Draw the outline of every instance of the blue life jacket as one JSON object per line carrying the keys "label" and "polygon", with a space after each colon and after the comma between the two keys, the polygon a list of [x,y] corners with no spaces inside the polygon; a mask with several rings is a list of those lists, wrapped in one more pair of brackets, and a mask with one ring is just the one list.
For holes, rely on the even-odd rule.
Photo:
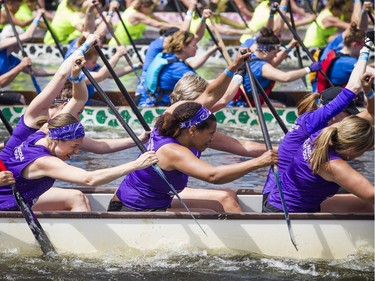
{"label": "blue life jacket", "polygon": [[147,89],[150,93],[155,94],[157,91],[159,79],[160,74],[163,68],[169,64],[174,62],[179,61],[179,58],[167,59],[163,57],[163,53],[159,53],[153,60],[149,66],[146,73],[145,81],[145,85]]}

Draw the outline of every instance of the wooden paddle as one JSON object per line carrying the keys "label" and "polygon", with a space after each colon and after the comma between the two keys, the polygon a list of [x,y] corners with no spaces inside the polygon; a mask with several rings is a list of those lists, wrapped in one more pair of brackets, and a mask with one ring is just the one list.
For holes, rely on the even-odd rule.
{"label": "wooden paddle", "polygon": [[[126,131],[135,143],[142,153],[146,152],[147,150],[143,143],[139,139],[137,136],[123,118],[112,102],[93,77],[87,69],[83,67],[82,70],[91,83],[95,88],[98,93],[103,99],[107,104],[112,111],[116,118]],[[163,172],[157,164],[154,164],[152,167],[165,182],[169,187],[173,193],[188,212],[193,219],[206,236],[207,234],[197,220],[180,196],[172,184],[171,185]],[[142,116],[140,120],[144,118]],[[145,120],[141,121],[145,123]]]}
{"label": "wooden paddle", "polygon": [[[15,184],[12,184],[11,186],[13,194],[18,205],[27,223],[35,238],[39,244],[42,250],[45,255],[57,255],[57,254],[52,244],[36,217],[32,210],[26,202],[21,193],[17,189]],[[0,171],[5,171],[7,170],[3,162],[0,159]]]}
{"label": "wooden paddle", "polygon": [[[105,18],[104,16],[97,5],[95,5],[95,7],[102,20],[105,24],[107,28],[107,29],[116,42],[117,46],[122,46],[122,45],[115,34],[111,26]],[[141,82],[140,78],[130,59],[127,53],[125,53],[124,56],[128,64],[132,69],[138,81],[138,83],[142,83]]]}
{"label": "wooden paddle", "polygon": [[[309,51],[307,47],[306,47],[298,34],[293,28],[284,14],[280,11],[279,7],[276,8],[276,9],[285,23],[286,23],[289,29],[292,33],[294,37],[298,42],[305,52],[306,54],[312,62],[317,62]],[[330,87],[332,87],[334,86],[324,71],[320,70],[319,70],[321,73],[325,78],[330,85]]]}
{"label": "wooden paddle", "polygon": [[124,28],[133,48],[133,49],[137,56],[140,62],[143,64],[143,61],[139,53],[133,40],[131,35],[128,30],[124,22],[118,9],[116,8],[115,7],[115,11],[121,23]]}
{"label": "wooden paddle", "polygon": [[[11,16],[5,0],[3,0],[4,8],[7,15],[8,20],[12,28],[14,34],[16,38],[19,48],[21,51],[23,57],[26,58],[28,57],[27,54],[24,49],[22,43],[20,39],[17,31],[15,25]],[[41,89],[34,75],[33,74],[32,67],[31,65],[27,68],[29,68],[30,74],[32,81],[37,93],[39,94],[41,91]]]}
{"label": "wooden paddle", "polygon": [[[260,121],[260,123],[267,150],[272,149],[272,145],[270,139],[268,131],[264,118],[263,113],[258,94],[257,87],[255,83],[255,78],[253,74],[251,69],[249,60],[246,58],[245,62],[247,73],[251,84],[253,97],[256,107]],[[286,207],[284,196],[281,184],[279,177],[277,165],[273,165],[272,167],[275,178],[279,192],[286,221],[288,228],[290,238],[292,243],[297,251],[298,251],[297,245],[294,236],[291,225],[291,222],[289,216],[288,211]]]}
{"label": "wooden paddle", "polygon": [[[215,34],[217,38],[217,41],[214,36],[210,34],[215,44],[221,48],[221,53],[225,59],[227,63],[227,65],[230,65],[232,62],[232,60],[228,52],[220,34],[217,30],[214,22],[211,19],[211,24]],[[255,113],[250,101],[242,84],[240,87],[240,90],[248,105],[254,116],[256,116],[256,117],[258,124],[260,124],[256,114]],[[206,23],[206,27],[209,31],[209,28]]]}

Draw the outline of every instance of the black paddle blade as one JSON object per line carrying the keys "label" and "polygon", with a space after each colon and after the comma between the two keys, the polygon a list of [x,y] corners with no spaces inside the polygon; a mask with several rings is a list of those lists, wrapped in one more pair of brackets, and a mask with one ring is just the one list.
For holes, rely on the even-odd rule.
{"label": "black paddle blade", "polygon": [[51,242],[31,209],[25,201],[23,197],[17,189],[13,183],[12,187],[12,191],[18,205],[27,223],[35,238],[39,244],[42,250],[45,255],[53,256],[57,254]]}

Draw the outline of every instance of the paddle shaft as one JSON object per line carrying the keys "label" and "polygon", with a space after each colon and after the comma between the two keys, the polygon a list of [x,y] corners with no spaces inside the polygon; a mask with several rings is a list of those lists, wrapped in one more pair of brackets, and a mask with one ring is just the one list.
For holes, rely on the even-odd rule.
{"label": "paddle shaft", "polygon": [[11,136],[13,132],[13,128],[12,127],[6,118],[1,110],[0,111],[0,118],[2,121],[5,127],[9,133]]}
{"label": "paddle shaft", "polygon": [[[56,35],[52,29],[44,13],[43,12],[42,17],[44,22],[54,41],[63,59],[64,59],[65,53]],[[37,3],[37,4],[39,8],[42,8],[38,0]]]}
{"label": "paddle shaft", "polygon": [[[305,52],[306,54],[312,62],[314,62],[316,61],[311,54],[308,49],[304,44],[297,32],[295,31],[291,25],[288,20],[278,7],[277,6],[277,10],[283,20],[287,25],[289,29],[292,33],[294,37],[298,42]],[[335,86],[333,84],[327,76],[322,70],[319,70],[321,73],[323,75],[330,85],[331,87]]]}
{"label": "paddle shaft", "polygon": [[[96,81],[85,67],[83,67],[82,70],[91,83],[95,88],[98,93],[105,101],[112,111],[116,118],[126,131],[135,143],[142,153],[147,152],[147,149],[130,127],[125,121],[112,102]],[[189,213],[194,220],[203,232],[207,235],[203,229],[182,199],[174,187],[171,185],[163,172],[157,164],[154,164],[153,167],[154,169],[165,182],[169,187],[174,194],[178,199],[179,201]]]}
{"label": "paddle shaft", "polygon": [[182,14],[182,10],[179,2],[177,1],[179,0],[174,0],[174,3],[177,10],[180,16],[182,21],[184,21],[184,18]]}
{"label": "paddle shaft", "polygon": [[128,30],[128,29],[125,24],[118,9],[116,8],[115,7],[115,11],[119,18],[121,23],[124,28],[126,33],[133,48],[133,49],[137,56],[140,62],[143,64],[143,61],[136,47],[131,35]]}
{"label": "paddle shaft", "polygon": [[[115,34],[112,28],[108,22],[105,18],[105,17],[97,6],[95,4],[95,7],[102,20],[105,24],[107,28],[107,29],[116,42],[117,46],[122,46],[122,45]],[[125,58],[128,64],[132,69],[138,81],[139,84],[140,82],[140,78],[133,65],[127,53],[125,55],[124,53],[124,58]]]}
{"label": "paddle shaft", "polygon": [[285,124],[279,115],[276,111],[269,98],[259,82],[256,77],[253,76],[254,80],[255,83],[258,90],[262,96],[265,102],[273,115],[279,124],[281,128],[285,134],[289,131],[288,130]]}
{"label": "paddle shaft", "polygon": [[[222,54],[224,57],[228,65],[232,64],[232,60],[228,52],[220,34],[217,30],[215,25],[214,22],[210,22],[212,23],[212,26],[218,41],[218,46],[220,46],[222,50]],[[250,101],[242,84],[240,86],[240,91],[248,104],[250,109],[254,115],[255,117],[256,115]],[[258,122],[259,124],[259,120],[257,120]]]}
{"label": "paddle shaft", "polygon": [[[292,9],[290,0],[288,0],[288,7],[290,15],[291,23],[291,24],[294,30],[296,30],[294,18]],[[303,63],[302,60],[299,46],[296,46],[296,51],[298,60],[298,64],[299,68],[301,68],[303,67]],[[307,88],[307,84],[306,77],[304,76],[301,78],[305,86],[305,88]]]}
{"label": "paddle shaft", "polygon": [[[265,143],[267,150],[272,149],[272,145],[270,139],[267,127],[265,121],[263,113],[258,94],[257,88],[255,84],[255,78],[251,70],[250,64],[248,59],[246,59],[245,64],[247,72],[250,82],[252,89],[252,93],[255,104],[258,114],[260,120],[260,124]],[[282,202],[283,210],[287,225],[290,237],[292,243],[298,252],[297,245],[295,241],[294,235],[292,231],[291,224],[288,212],[286,206],[281,185],[279,178],[278,170],[276,165],[272,165],[272,167],[277,185],[279,191],[281,202]]]}
{"label": "paddle shaft", "polygon": [[[207,24],[206,22],[206,29],[208,32],[211,38],[216,46],[219,46],[219,44],[217,40],[213,34],[211,30]],[[195,9],[195,10],[198,16],[201,18],[202,16],[198,8]],[[225,60],[226,58],[222,50],[220,48],[219,51],[224,58]],[[227,63],[229,64],[228,60]]]}
{"label": "paddle shaft", "polygon": [[[32,210],[26,202],[21,193],[17,189],[15,184],[11,185],[12,192],[19,207],[27,223],[35,238],[39,244],[42,250],[45,255],[52,254],[56,255],[57,254],[51,242],[40,224]],[[6,168],[3,162],[0,159],[0,171],[6,171]]]}
{"label": "paddle shaft", "polygon": [[231,4],[236,13],[237,13],[243,22],[246,28],[250,28],[249,27],[247,23],[239,9],[237,5],[233,0],[229,0],[229,1]]}
{"label": "paddle shaft", "polygon": [[143,117],[133,100],[130,96],[124,85],[122,83],[112,67],[102,51],[100,47],[96,44],[93,46],[101,58],[111,75],[121,92],[127,101],[132,110],[142,125],[145,131],[149,131],[151,130],[149,126]]}
{"label": "paddle shaft", "polygon": [[[27,54],[24,49],[22,43],[20,39],[14,23],[6,3],[5,0],[3,1],[4,7],[4,9],[8,18],[8,20],[11,26],[20,50],[21,50],[22,55],[24,58],[28,57]],[[28,66],[30,73],[31,78],[35,88],[38,94],[42,91],[41,90],[33,74],[32,65]]]}

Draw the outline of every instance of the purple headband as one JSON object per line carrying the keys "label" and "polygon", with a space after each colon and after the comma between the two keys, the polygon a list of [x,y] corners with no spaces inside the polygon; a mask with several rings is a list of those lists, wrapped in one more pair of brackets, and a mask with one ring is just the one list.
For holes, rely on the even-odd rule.
{"label": "purple headband", "polygon": [[279,50],[280,46],[280,44],[259,44],[258,42],[257,46],[257,50],[260,51],[268,51]]}
{"label": "purple headband", "polygon": [[191,119],[180,123],[180,128],[189,128],[196,125],[201,123],[207,119],[208,119],[211,114],[213,114],[205,107],[203,105]]}
{"label": "purple headband", "polygon": [[65,126],[54,128],[49,129],[49,137],[54,140],[73,140],[84,137],[85,135],[84,129],[83,125],[79,122],[76,122]]}

